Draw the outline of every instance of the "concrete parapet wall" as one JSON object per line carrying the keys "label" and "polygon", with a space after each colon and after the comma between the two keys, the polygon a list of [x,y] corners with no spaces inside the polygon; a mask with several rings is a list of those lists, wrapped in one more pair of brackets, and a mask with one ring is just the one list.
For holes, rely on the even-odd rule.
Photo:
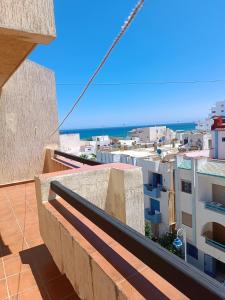
{"label": "concrete parapet wall", "polygon": [[185,296],[150,268],[145,265],[139,260],[93,223],[68,204],[62,199],[57,199],[45,202],[42,202],[42,190],[40,185],[45,184],[36,178],[36,183],[38,203],[40,228],[43,239],[60,271],[65,274],[70,281],[80,299],[96,300],[103,299],[117,300],[134,299],[148,299],[150,294],[153,299],[164,299],[166,294],[166,299],[187,299]]}
{"label": "concrete parapet wall", "polygon": [[139,232],[144,233],[144,206],[142,176],[141,168],[138,168],[121,164],[110,164],[93,167],[87,167],[75,170],[70,170],[62,172],[41,175],[36,178],[37,188],[39,190],[41,202],[47,202],[57,197],[50,191],[50,182],[56,180],[60,182],[68,188],[85,198],[114,217],[127,224]]}

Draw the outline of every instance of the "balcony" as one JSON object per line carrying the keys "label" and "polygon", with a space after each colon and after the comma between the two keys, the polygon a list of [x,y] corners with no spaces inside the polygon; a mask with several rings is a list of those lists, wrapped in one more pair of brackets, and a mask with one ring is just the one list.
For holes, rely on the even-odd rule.
{"label": "balcony", "polygon": [[205,204],[205,208],[208,209],[224,214],[225,214],[225,205],[222,204],[217,202],[211,201],[213,202],[206,202]]}
{"label": "balcony", "polygon": [[225,252],[225,244],[223,244],[219,242],[206,237],[206,242],[207,244],[216,248]]}
{"label": "balcony", "polygon": [[153,212],[152,212],[149,208],[145,209],[145,219],[149,221],[153,224],[160,224],[161,222],[161,213],[159,212]]}
{"label": "balcony", "polygon": [[144,193],[145,195],[150,197],[153,198],[159,198],[161,195],[161,188],[159,187],[155,187],[149,184],[144,184]]}

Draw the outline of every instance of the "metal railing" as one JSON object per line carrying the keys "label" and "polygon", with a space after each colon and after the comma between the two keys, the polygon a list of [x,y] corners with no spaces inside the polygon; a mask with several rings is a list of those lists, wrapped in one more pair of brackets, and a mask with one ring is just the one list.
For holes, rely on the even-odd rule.
{"label": "metal railing", "polygon": [[53,191],[95,224],[139,259],[164,278],[179,290],[191,299],[225,299],[225,287],[199,270],[185,262],[180,258],[174,255],[158,244],[150,240],[117,219],[107,214],[107,213],[79,195],[67,188],[57,181],[51,181],[51,190]]}
{"label": "metal railing", "polygon": [[211,201],[212,202],[206,202],[205,204],[205,208],[215,211],[225,214],[225,205],[220,203]]}
{"label": "metal railing", "polygon": [[67,153],[57,150],[55,150],[54,153],[56,155],[67,158],[74,161],[87,165],[94,166],[98,165],[102,165],[103,163],[96,161],[95,160],[85,159],[81,157],[71,154]]}

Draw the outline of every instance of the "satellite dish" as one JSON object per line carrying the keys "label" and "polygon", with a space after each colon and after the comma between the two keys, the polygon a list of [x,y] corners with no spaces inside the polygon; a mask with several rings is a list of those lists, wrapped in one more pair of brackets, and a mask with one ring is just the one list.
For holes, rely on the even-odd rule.
{"label": "satellite dish", "polygon": [[161,155],[162,151],[161,149],[157,149],[157,154],[160,155]]}

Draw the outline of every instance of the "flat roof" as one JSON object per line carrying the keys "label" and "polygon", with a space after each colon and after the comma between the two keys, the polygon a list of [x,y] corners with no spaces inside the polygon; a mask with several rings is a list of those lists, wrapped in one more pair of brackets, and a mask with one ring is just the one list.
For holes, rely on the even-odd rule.
{"label": "flat roof", "polygon": [[213,162],[208,162],[204,164],[198,169],[197,173],[205,175],[207,175],[219,177],[225,178],[225,160],[224,162],[220,161],[211,161]]}

